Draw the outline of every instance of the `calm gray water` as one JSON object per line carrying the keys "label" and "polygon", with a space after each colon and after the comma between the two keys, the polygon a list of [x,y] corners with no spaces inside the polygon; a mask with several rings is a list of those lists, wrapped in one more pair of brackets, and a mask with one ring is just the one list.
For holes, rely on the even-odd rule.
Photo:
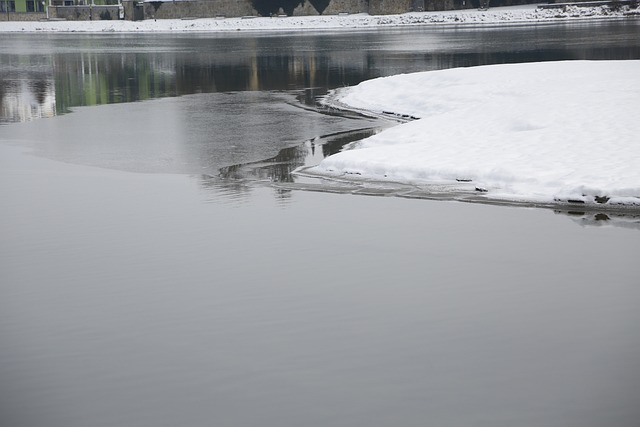
{"label": "calm gray water", "polygon": [[638,233],[637,219],[605,221],[588,214],[565,215],[545,210],[289,190],[290,168],[337,150],[345,140],[387,124],[357,117],[333,116],[314,109],[314,96],[331,88],[384,74],[485,63],[565,59],[623,59],[640,57],[637,20],[593,23],[497,27],[473,27],[276,36],[149,36],[3,35],[0,57],[3,123],[0,134],[0,426],[76,427],[125,426],[517,426],[636,427],[640,418],[640,366]]}

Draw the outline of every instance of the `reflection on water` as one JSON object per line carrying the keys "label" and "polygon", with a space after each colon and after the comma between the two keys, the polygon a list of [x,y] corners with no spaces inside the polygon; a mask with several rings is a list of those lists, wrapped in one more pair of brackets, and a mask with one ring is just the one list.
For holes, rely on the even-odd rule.
{"label": "reflection on water", "polygon": [[270,182],[295,182],[291,172],[302,166],[318,164],[323,158],[339,152],[346,144],[366,138],[377,133],[378,129],[362,129],[358,130],[342,132],[315,138],[300,145],[283,149],[274,157],[259,161],[229,166],[220,169],[219,177],[224,179],[237,181],[241,180],[246,181],[266,180]]}
{"label": "reflection on water", "polygon": [[68,112],[72,107],[145,100],[153,98],[210,92],[292,90],[314,88],[320,91],[357,83],[372,78],[407,72],[489,64],[574,59],[625,59],[640,58],[640,24],[634,19],[606,22],[546,24],[507,27],[473,26],[402,29],[366,32],[290,34],[276,35],[81,35],[4,34],[0,51],[0,122],[21,121]]}
{"label": "reflection on water", "polygon": [[339,151],[347,144],[374,135],[380,128],[367,128],[353,131],[344,131],[317,137],[306,141],[302,144],[280,150],[276,156],[263,160],[237,164],[221,168],[217,176],[202,174],[200,181],[201,187],[206,190],[213,190],[217,197],[222,196],[233,202],[244,201],[251,195],[252,188],[266,185],[272,187],[276,200],[287,201],[294,189],[313,189],[326,192],[339,192],[339,186],[311,186],[304,184],[304,180],[292,173],[300,167],[319,163],[322,159]]}
{"label": "reflection on water", "polygon": [[152,56],[143,54],[104,55],[93,53],[80,53],[76,55],[54,55],[53,60],[55,72],[57,108],[60,113],[69,112],[70,108],[80,106],[89,106],[112,103],[138,101],[156,97],[173,96],[177,94],[176,88],[175,69],[173,62],[162,56]]}
{"label": "reflection on water", "polygon": [[577,224],[586,227],[612,226],[629,229],[640,230],[640,214],[633,212],[611,212],[607,211],[605,212],[596,210],[590,211],[564,210],[555,210],[555,214],[567,215]]}
{"label": "reflection on water", "polygon": [[[19,68],[22,64],[4,63],[4,57],[0,61],[0,123],[7,122],[23,122],[35,119],[55,116],[57,111],[55,91],[55,83],[49,65],[37,62],[33,66],[34,70],[25,72]],[[26,67],[30,68],[31,64]]]}
{"label": "reflection on water", "polygon": [[[281,159],[291,163],[276,174],[281,182],[290,170],[299,165],[295,152],[305,141],[317,140],[316,144],[327,140],[321,135],[329,135],[340,142],[340,136],[354,129],[372,128],[388,125],[387,122],[354,115],[321,114],[311,106],[300,104],[296,99],[296,93],[245,91],[241,92],[200,94],[155,100],[142,103],[113,104],[89,108],[79,108],[75,112],[54,119],[1,127],[1,139],[9,141],[20,141],[20,145],[27,145],[40,155],[65,162],[144,173],[173,173],[218,176],[220,168],[257,162],[277,156],[280,150],[290,149]],[[320,150],[329,150],[330,144]]]}
{"label": "reflection on water", "polygon": [[39,118],[44,118],[56,116],[56,103],[54,82],[46,79],[40,79],[26,80],[21,79],[17,80],[0,80],[0,117],[7,122],[24,122]]}

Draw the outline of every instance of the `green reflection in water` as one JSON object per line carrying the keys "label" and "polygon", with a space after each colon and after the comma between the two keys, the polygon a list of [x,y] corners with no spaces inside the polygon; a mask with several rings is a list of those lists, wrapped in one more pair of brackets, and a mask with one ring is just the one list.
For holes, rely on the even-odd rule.
{"label": "green reflection in water", "polygon": [[104,56],[92,54],[54,57],[56,110],[60,113],[67,113],[72,107],[83,106],[90,106],[111,103],[140,101],[152,98],[176,95],[175,73],[170,69],[154,62],[154,58],[146,55],[140,55]]}

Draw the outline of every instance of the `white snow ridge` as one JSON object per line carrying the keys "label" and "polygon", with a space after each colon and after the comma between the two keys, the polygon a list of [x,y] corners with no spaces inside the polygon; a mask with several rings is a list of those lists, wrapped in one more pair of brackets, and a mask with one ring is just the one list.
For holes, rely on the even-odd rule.
{"label": "white snow ridge", "polygon": [[628,61],[573,61],[484,66],[407,74],[366,81],[354,87],[341,89],[328,98],[342,106],[376,114],[387,112],[418,118],[389,129],[352,145],[349,149],[325,159],[317,166],[304,172],[317,175],[350,179],[396,182],[434,188],[444,184],[466,185],[468,189],[489,200],[548,204],[576,204],[603,207],[640,209],[640,92],[638,83],[640,60]]}

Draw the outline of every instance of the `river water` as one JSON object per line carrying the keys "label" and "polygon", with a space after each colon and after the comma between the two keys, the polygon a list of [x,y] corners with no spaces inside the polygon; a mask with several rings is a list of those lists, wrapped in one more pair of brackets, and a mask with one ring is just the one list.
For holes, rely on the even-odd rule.
{"label": "river water", "polygon": [[636,19],[602,22],[380,30],[370,32],[206,35],[4,35],[0,53],[0,194],[2,198],[0,260],[0,426],[389,426],[636,426],[640,415],[640,335],[637,330],[640,293],[637,219],[611,221],[586,213],[432,201],[296,190],[292,169],[337,151],[341,145],[391,124],[377,120],[332,114],[316,107],[315,98],[333,88],[384,75],[479,64],[574,59],[640,59],[640,22]]}

